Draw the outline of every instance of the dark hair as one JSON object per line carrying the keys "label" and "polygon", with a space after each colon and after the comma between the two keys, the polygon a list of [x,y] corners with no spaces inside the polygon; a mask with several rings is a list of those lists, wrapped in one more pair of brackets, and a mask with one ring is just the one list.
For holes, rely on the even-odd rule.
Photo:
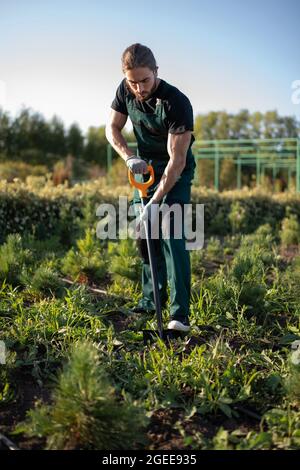
{"label": "dark hair", "polygon": [[156,61],[152,52],[149,48],[139,43],[136,43],[126,48],[122,55],[122,70],[124,74],[127,70],[131,70],[138,67],[147,67],[155,72],[157,70],[157,66]]}

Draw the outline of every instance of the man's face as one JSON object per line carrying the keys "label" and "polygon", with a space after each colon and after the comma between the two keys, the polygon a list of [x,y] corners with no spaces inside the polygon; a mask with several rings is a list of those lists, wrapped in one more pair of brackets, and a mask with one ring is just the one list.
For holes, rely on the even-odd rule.
{"label": "man's face", "polygon": [[139,67],[125,72],[126,81],[131,92],[135,95],[138,100],[143,101],[147,99],[156,88],[156,73],[147,67]]}

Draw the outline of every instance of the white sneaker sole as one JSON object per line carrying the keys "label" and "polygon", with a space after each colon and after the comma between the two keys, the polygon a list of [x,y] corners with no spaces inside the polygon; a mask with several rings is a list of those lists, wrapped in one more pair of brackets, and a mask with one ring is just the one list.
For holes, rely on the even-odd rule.
{"label": "white sneaker sole", "polygon": [[168,329],[180,331],[187,332],[190,330],[190,326],[185,325],[179,321],[175,320],[171,320],[168,325]]}

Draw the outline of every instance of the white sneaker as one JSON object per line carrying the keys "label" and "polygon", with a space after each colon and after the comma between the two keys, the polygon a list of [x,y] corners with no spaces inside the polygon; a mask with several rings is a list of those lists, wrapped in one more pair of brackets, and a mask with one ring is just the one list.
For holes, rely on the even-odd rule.
{"label": "white sneaker", "polygon": [[190,330],[190,326],[183,323],[177,320],[171,320],[168,325],[168,329],[180,331],[187,332]]}

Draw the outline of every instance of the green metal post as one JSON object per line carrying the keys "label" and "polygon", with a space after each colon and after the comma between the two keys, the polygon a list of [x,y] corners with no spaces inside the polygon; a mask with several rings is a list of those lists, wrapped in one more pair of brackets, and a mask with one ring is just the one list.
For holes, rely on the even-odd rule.
{"label": "green metal post", "polygon": [[288,167],[288,190],[290,189],[291,179],[291,167]]}
{"label": "green metal post", "polygon": [[218,142],[216,141],[214,141],[215,147],[215,164],[214,181],[214,186],[217,191],[219,190],[219,159]]}
{"label": "green metal post", "polygon": [[276,165],[274,162],[272,167],[272,171],[273,185],[276,177]]}
{"label": "green metal post", "polygon": [[199,182],[199,157],[198,159],[196,155],[195,157],[195,160],[196,166],[194,174],[194,179],[193,181],[196,186],[198,186]]}
{"label": "green metal post", "polygon": [[256,154],[256,187],[260,186],[260,171],[261,173],[260,164],[260,159],[259,154],[257,149]]}
{"label": "green metal post", "polygon": [[237,163],[237,189],[241,189],[241,174],[242,166],[242,162],[240,158],[238,158]]}
{"label": "green metal post", "polygon": [[266,183],[265,178],[265,168],[263,165],[262,169],[261,174],[263,181],[264,187]]}

